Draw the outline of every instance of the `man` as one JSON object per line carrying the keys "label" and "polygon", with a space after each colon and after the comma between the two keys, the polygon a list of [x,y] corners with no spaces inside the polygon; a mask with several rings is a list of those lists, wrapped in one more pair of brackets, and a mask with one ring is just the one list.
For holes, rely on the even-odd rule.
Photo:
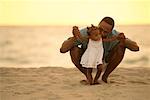
{"label": "man", "polygon": [[[104,52],[103,58],[107,65],[106,69],[102,77],[102,79],[106,84],[107,82],[108,77],[113,70],[119,65],[122,60],[124,56],[125,50],[127,48],[131,50],[132,51],[139,51],[139,49],[138,45],[134,42],[126,38],[125,38],[124,34],[121,34],[115,30],[113,30],[114,26],[114,20],[110,17],[104,17],[99,24],[98,27],[102,35],[103,40],[104,39],[108,39],[114,36],[117,36],[118,38],[118,40],[116,40],[109,42],[103,42]],[[86,76],[87,76],[87,69],[81,66],[80,62],[82,54],[83,54],[85,50],[88,43],[88,41],[82,37],[87,37],[87,30],[86,28],[81,30],[79,31],[81,32],[77,32],[73,30],[74,31],[73,33],[74,37],[69,38],[68,40],[64,41],[61,48],[60,47],[60,52],[63,53],[67,53],[65,52],[70,51],[70,53],[71,59],[75,66]],[[81,47],[78,46],[81,45]]]}

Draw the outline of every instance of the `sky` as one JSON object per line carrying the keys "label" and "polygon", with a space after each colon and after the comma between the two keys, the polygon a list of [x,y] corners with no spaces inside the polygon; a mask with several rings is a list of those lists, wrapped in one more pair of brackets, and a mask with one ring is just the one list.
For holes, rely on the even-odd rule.
{"label": "sky", "polygon": [[108,16],[113,17],[117,25],[133,25],[150,24],[150,0],[0,0],[0,25],[81,25],[94,24],[98,24],[103,17]]}

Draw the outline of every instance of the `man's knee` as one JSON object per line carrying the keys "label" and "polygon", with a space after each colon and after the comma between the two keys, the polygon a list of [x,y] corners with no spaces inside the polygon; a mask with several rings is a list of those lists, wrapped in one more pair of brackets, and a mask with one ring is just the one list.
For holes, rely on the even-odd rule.
{"label": "man's knee", "polygon": [[73,46],[74,48],[74,44],[75,38],[74,37],[70,37],[68,40],[64,41],[60,49],[61,54],[62,53],[65,53],[69,51],[69,49],[70,51]]}
{"label": "man's knee", "polygon": [[139,51],[139,47],[136,42],[129,39],[126,39],[125,43],[126,47],[127,48],[132,51]]}
{"label": "man's knee", "polygon": [[60,53],[65,53],[69,51],[70,50],[65,50],[62,46],[60,49]]}
{"label": "man's knee", "polygon": [[139,51],[139,47],[140,46],[136,45],[133,47],[132,46],[132,49],[129,50],[135,51]]}

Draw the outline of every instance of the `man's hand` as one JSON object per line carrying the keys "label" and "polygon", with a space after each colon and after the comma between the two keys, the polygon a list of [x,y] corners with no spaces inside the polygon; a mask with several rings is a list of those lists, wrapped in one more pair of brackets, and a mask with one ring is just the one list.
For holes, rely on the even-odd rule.
{"label": "man's hand", "polygon": [[81,37],[80,32],[77,26],[73,26],[73,30],[72,31],[73,35],[76,39],[80,39]]}

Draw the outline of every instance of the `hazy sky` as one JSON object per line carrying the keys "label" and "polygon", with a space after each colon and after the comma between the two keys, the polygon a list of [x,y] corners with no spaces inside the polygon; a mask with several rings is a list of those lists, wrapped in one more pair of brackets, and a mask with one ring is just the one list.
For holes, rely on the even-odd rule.
{"label": "hazy sky", "polygon": [[98,24],[101,19],[106,16],[110,16],[114,18],[117,24],[150,24],[150,0],[0,0],[0,25],[77,25]]}

